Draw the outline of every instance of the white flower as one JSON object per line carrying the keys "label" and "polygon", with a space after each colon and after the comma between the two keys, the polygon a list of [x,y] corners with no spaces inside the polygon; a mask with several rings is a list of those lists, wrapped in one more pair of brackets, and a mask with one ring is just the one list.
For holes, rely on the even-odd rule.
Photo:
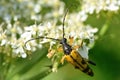
{"label": "white flower", "polygon": [[5,45],[7,42],[6,38],[5,40],[4,38],[1,42],[1,46]]}
{"label": "white flower", "polygon": [[82,11],[85,11],[87,15],[87,13],[93,14],[93,12],[99,13],[99,12],[103,10],[114,11],[118,11],[120,7],[120,1],[118,0],[83,0],[82,7]]}
{"label": "white flower", "polygon": [[86,11],[80,11],[78,14],[78,19],[79,17],[81,21],[85,21],[86,20],[88,16],[85,12]]}
{"label": "white flower", "polygon": [[22,58],[26,58],[27,56],[27,54],[25,53],[21,53]]}
{"label": "white flower", "polygon": [[31,32],[31,34],[35,35],[38,30],[38,28],[36,24],[34,25],[30,25],[32,26],[25,27],[25,31],[30,32]]}
{"label": "white flower", "polygon": [[2,25],[1,24],[0,29],[0,45],[3,46],[7,43],[6,29],[4,32],[2,28],[1,29]]}
{"label": "white flower", "polygon": [[[21,34],[21,37],[20,38],[22,41],[24,45],[23,45],[27,50],[35,51],[36,49],[35,46],[37,46],[37,43],[35,42],[35,40],[31,40],[31,41],[28,40],[32,39],[32,37],[31,36],[32,34],[31,32],[25,32],[25,33]],[[28,41],[29,41],[29,42]],[[26,43],[27,42],[27,43]]]}
{"label": "white flower", "polygon": [[26,58],[27,56],[27,55],[24,50],[22,46],[21,48],[20,45],[18,48],[14,49],[13,48],[13,52],[15,55],[19,55],[20,54],[22,58]]}
{"label": "white flower", "polygon": [[82,32],[80,32],[80,35],[79,35],[81,39],[89,39],[91,43],[92,41],[93,43],[94,38],[94,34],[99,30],[96,28],[92,28],[89,26],[85,26],[87,27],[83,28]]}
{"label": "white flower", "polygon": [[24,39],[24,43],[25,42],[33,37],[30,36],[32,36],[32,32],[24,32],[23,35],[22,33],[20,38]]}
{"label": "white flower", "polygon": [[40,5],[38,4],[37,3],[34,7],[34,9],[35,13],[39,13],[41,9]]}
{"label": "white flower", "polygon": [[115,4],[112,3],[106,8],[111,11],[115,11],[119,10],[119,6]]}

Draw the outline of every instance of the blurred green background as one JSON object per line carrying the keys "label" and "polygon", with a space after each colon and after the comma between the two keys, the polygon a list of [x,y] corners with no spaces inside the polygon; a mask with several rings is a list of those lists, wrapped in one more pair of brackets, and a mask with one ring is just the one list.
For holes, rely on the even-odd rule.
{"label": "blurred green background", "polygon": [[[89,65],[93,69],[94,75],[95,76],[91,77],[87,75],[76,69],[70,64],[69,63],[64,66],[60,67],[58,70],[58,72],[51,72],[48,66],[51,64],[51,60],[46,57],[47,53],[47,48],[49,47],[43,47],[43,49],[38,50],[31,55],[30,56],[30,57],[24,59],[22,58],[13,58],[11,63],[4,66],[4,65],[2,67],[2,65],[4,61],[4,56],[7,56],[5,55],[0,53],[0,80],[120,80],[120,38],[120,10],[118,10],[117,13],[106,11],[101,11],[99,14],[99,15],[95,13],[91,14],[89,14],[88,19],[83,23],[85,24],[89,24],[94,27],[96,27],[100,30],[95,34],[99,37],[98,38],[95,43],[95,45],[91,50],[90,48],[89,56],[90,60],[94,61],[96,64],[96,66]],[[79,0],[62,0],[62,1],[66,6],[64,7],[67,7],[73,3],[79,8],[74,8],[74,7],[69,10],[74,12],[80,10],[80,9],[78,6],[82,3],[79,3]],[[21,24],[23,21],[24,23],[27,22],[26,24],[31,24],[35,21],[30,20],[32,21],[28,22],[29,21],[29,17],[28,19],[24,22],[24,18],[22,19],[21,20]],[[0,23],[4,22],[1,15]],[[1,75],[6,74],[5,77],[5,78]],[[15,2],[11,0],[12,1],[7,0],[10,2]],[[34,0],[36,1],[38,0]]]}

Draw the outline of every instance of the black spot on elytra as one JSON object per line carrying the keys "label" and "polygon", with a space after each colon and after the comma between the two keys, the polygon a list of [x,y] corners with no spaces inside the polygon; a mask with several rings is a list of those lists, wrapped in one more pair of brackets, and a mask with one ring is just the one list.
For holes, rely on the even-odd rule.
{"label": "black spot on elytra", "polygon": [[82,59],[81,63],[84,64],[86,64],[86,62],[82,57]]}

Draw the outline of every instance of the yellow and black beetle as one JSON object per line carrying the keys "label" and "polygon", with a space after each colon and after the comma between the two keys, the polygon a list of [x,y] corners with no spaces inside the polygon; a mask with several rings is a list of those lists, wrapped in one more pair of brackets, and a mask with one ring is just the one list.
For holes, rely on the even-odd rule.
{"label": "yellow and black beetle", "polygon": [[[48,39],[54,40],[60,42],[60,43],[62,46],[62,50],[64,51],[64,55],[61,60],[61,63],[65,62],[63,61],[65,60],[70,63],[77,69],[78,69],[87,74],[91,76],[93,76],[94,75],[92,70],[89,66],[88,63],[90,63],[94,65],[96,64],[91,61],[84,59],[78,52],[78,51],[69,44],[68,45],[67,40],[64,36],[65,36],[64,25],[66,15],[68,11],[68,8],[64,16],[63,20],[63,38],[62,39],[58,39],[42,36],[40,36],[36,38],[28,40],[25,44],[26,46],[26,43],[32,40],[43,38]],[[82,41],[80,46],[78,47],[81,48],[82,47],[83,41]]]}

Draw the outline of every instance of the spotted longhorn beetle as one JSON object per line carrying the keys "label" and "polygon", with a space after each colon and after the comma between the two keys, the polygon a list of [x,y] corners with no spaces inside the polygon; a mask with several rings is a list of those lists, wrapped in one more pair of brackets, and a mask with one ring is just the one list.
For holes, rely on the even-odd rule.
{"label": "spotted longhorn beetle", "polygon": [[[67,9],[63,19],[63,37],[62,39],[57,39],[43,36],[39,36],[36,38],[28,40],[25,44],[30,41],[33,40],[42,38],[49,39],[57,41],[59,41],[62,46],[63,52],[64,50],[64,55],[61,60],[61,63],[65,62],[63,61],[65,60],[70,63],[77,69],[78,69],[87,74],[90,76],[93,76],[94,74],[92,70],[89,66],[88,63],[92,64],[93,65],[97,65],[91,61],[85,59],[81,56],[77,50],[73,48],[70,44],[67,43],[67,40],[64,36],[65,36],[64,25],[66,15],[68,11],[68,9]],[[80,47],[78,48],[82,47],[83,42],[82,40]]]}

